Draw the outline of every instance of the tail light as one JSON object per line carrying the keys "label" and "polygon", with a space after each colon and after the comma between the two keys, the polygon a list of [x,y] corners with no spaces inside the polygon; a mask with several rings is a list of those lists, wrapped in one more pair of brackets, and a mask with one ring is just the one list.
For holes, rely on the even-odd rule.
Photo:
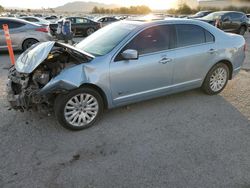
{"label": "tail light", "polygon": [[35,31],[43,32],[48,33],[49,32],[49,28],[47,27],[43,27],[35,29]]}

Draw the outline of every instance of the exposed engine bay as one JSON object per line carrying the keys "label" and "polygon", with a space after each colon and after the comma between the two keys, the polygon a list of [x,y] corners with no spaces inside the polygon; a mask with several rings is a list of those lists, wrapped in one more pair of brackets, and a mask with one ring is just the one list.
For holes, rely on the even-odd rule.
{"label": "exposed engine bay", "polygon": [[[53,46],[48,52],[45,59],[36,66],[34,70],[30,71],[30,73],[18,71],[16,66],[12,66],[9,70],[8,81],[7,85],[8,99],[12,107],[12,108],[22,110],[30,110],[28,109],[41,110],[48,109],[48,107],[52,107],[54,99],[58,93],[57,91],[43,95],[39,94],[39,92],[44,86],[50,82],[50,80],[58,75],[65,69],[74,66],[78,64],[90,62],[92,58],[68,46],[61,43],[53,42]],[[28,54],[33,58],[34,56],[33,54],[38,54],[34,50],[37,47],[35,46],[23,53],[29,53],[33,50],[32,54]],[[16,61],[23,61],[28,59],[25,54]],[[27,67],[29,62],[25,62]]]}

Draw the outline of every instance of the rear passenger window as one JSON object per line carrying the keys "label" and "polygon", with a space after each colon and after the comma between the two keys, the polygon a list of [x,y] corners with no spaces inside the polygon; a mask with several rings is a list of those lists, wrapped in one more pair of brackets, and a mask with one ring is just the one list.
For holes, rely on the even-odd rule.
{"label": "rear passenger window", "polygon": [[205,31],[206,42],[214,42],[215,40],[214,36],[209,32],[206,30]]}
{"label": "rear passenger window", "polygon": [[177,47],[182,47],[199,44],[205,43],[206,41],[205,33],[203,28],[199,26],[195,25],[187,24],[178,24],[180,25],[176,25],[177,43]]}
{"label": "rear passenger window", "polygon": [[26,24],[22,23],[13,21],[6,21],[5,25],[6,24],[7,24],[10,30],[11,29],[18,28],[23,26]]}

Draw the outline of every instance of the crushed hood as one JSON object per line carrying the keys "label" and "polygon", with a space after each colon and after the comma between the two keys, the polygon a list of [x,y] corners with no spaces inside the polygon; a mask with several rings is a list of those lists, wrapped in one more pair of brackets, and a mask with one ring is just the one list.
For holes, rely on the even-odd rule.
{"label": "crushed hood", "polygon": [[39,43],[33,46],[20,55],[16,62],[15,67],[18,72],[22,73],[26,73],[28,74],[34,71],[48,56],[50,52],[55,45],[66,48],[70,49],[77,52],[90,59],[92,59],[95,57],[94,56],[74,47],[63,43],[59,43],[54,41],[49,41],[47,42]]}

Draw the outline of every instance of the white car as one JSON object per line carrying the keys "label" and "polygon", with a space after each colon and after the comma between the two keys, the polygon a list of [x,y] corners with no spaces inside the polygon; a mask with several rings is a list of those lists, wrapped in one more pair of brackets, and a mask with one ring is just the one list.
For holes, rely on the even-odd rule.
{"label": "white car", "polygon": [[50,22],[42,18],[40,18],[32,16],[24,16],[26,17],[21,17],[21,19],[31,22],[35,23],[40,25],[47,26],[51,23]]}

